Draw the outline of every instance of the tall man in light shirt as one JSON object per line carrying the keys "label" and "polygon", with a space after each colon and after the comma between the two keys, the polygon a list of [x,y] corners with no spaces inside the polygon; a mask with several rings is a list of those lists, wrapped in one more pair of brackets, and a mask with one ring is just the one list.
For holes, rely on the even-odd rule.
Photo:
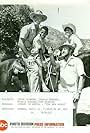
{"label": "tall man in light shirt", "polygon": [[[30,16],[33,22],[30,24],[26,25],[23,27],[22,28],[20,32],[19,40],[18,45],[20,49],[19,48],[20,53],[23,53],[24,57],[26,57],[27,58],[30,54],[30,52],[32,48],[33,39],[35,38],[39,31],[40,25],[40,23],[46,20],[47,18],[47,16],[43,14],[43,12],[39,10],[38,10],[35,12],[30,13]],[[29,50],[26,48],[29,47]]]}
{"label": "tall man in light shirt", "polygon": [[[43,14],[43,12],[39,10],[38,10],[35,12],[30,13],[30,18],[31,18],[33,22],[30,24],[26,25],[23,27],[22,28],[20,32],[19,40],[18,44],[19,48],[19,56],[22,57],[22,56],[27,60],[32,60],[31,61],[34,59],[31,59],[29,56],[31,55],[31,52],[34,38],[36,37],[39,32],[40,28],[40,27],[41,22],[44,22],[47,18],[47,16]],[[34,66],[37,71],[38,69],[38,67],[35,63],[35,66]],[[36,79],[38,79],[38,77],[36,74]],[[30,87],[29,90],[30,91],[31,91]],[[28,59],[28,57],[30,58],[30,59]],[[39,87],[34,87],[37,88]],[[33,65],[32,63],[31,65]],[[35,85],[37,85],[36,83]],[[37,81],[38,83],[38,80]],[[38,92],[38,89],[37,90]]]}
{"label": "tall man in light shirt", "polygon": [[32,46],[31,55],[27,58],[25,59],[24,57],[23,59],[25,62],[27,70],[27,74],[29,86],[29,91],[32,92],[39,92],[41,91],[40,88],[40,84],[42,88],[42,91],[48,91],[49,91],[44,82],[42,72],[42,67],[46,66],[45,65],[44,63],[43,65],[44,58],[44,54],[46,49],[45,44],[46,43],[45,38],[47,36],[48,32],[48,28],[46,26],[42,26],[44,27],[41,27],[40,31],[36,37],[34,38]]}

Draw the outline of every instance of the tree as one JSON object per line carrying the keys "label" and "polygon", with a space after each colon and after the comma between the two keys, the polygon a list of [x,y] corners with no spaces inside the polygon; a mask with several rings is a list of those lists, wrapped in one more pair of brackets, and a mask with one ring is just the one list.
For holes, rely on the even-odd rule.
{"label": "tree", "polygon": [[26,5],[0,5],[0,50],[4,49],[5,50],[7,54],[12,54],[14,52],[14,48],[18,41],[19,37],[19,35],[21,27],[32,22],[32,20],[30,18],[30,14],[33,10],[33,9]]}

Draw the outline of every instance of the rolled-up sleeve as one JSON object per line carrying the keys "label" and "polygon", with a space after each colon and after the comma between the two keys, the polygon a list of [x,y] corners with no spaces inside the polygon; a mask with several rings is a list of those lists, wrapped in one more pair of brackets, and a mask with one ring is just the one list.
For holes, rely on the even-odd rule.
{"label": "rolled-up sleeve", "polygon": [[21,29],[20,34],[20,38],[24,38],[26,41],[26,37],[27,38],[30,31],[30,28],[27,26],[25,26]]}

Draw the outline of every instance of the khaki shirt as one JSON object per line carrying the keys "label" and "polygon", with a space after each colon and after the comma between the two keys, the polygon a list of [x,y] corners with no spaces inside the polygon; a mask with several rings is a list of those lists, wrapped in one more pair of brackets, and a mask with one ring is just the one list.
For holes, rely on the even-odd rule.
{"label": "khaki shirt", "polygon": [[63,92],[61,91],[71,92],[75,94],[77,92],[78,88],[79,77],[82,75],[85,75],[83,62],[77,57],[71,56],[68,60],[68,61],[63,60],[59,61],[60,67],[60,80],[59,89],[59,93],[60,91]]}
{"label": "khaki shirt", "polygon": [[[29,47],[30,44],[32,44],[34,37],[35,39],[36,33],[36,29],[34,23],[32,23],[23,27],[22,28],[20,32],[19,43],[21,38],[22,39],[24,43],[25,46],[28,47]],[[20,46],[20,43],[19,44]]]}

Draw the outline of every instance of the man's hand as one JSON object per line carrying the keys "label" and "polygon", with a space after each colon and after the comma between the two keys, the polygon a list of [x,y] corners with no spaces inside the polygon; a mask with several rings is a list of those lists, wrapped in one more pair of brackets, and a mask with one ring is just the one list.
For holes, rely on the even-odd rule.
{"label": "man's hand", "polygon": [[51,46],[48,50],[48,54],[53,54],[53,50]]}
{"label": "man's hand", "polygon": [[47,63],[44,61],[42,61],[42,66],[46,72],[47,67]]}

